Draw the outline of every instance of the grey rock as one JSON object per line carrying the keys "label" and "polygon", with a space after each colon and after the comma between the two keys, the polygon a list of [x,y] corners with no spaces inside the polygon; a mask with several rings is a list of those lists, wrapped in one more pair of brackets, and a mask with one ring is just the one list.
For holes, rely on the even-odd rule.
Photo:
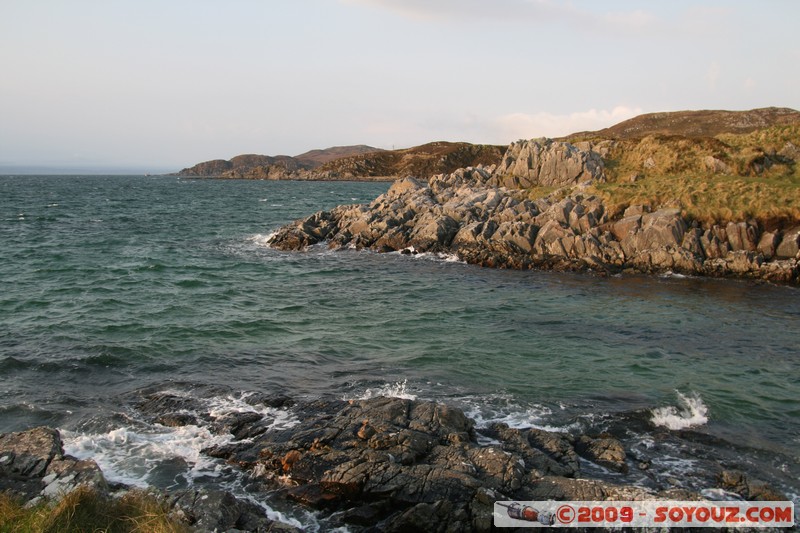
{"label": "grey rock", "polygon": [[[796,267],[782,260],[796,259],[800,242],[800,227],[787,232],[780,241],[773,232],[760,235],[756,223],[745,221],[701,229],[698,223],[689,223],[676,208],[665,208],[650,212],[642,205],[628,206],[622,218],[609,220],[608,210],[601,200],[575,189],[570,193],[528,200],[514,190],[497,186],[503,181],[498,173],[526,167],[529,176],[535,157],[543,157],[547,150],[566,154],[576,148],[538,142],[518,142],[492,176],[487,169],[462,169],[452,174],[434,176],[428,183],[412,178],[401,179],[369,205],[341,206],[327,212],[320,212],[279,229],[269,242],[274,248],[285,250],[299,250],[326,240],[331,247],[369,248],[378,251],[430,252],[455,254],[463,261],[488,267],[584,270],[611,273],[626,269],[648,273],[675,271],[693,275],[727,276],[794,282],[798,280]],[[511,163],[522,158],[524,163]]]}
{"label": "grey rock", "polygon": [[530,140],[512,143],[508,148],[500,164],[495,171],[493,183],[507,187],[525,188],[537,186],[562,186],[573,185],[590,180],[604,180],[604,165],[601,157],[595,152],[583,150],[567,142]]}
{"label": "grey rock", "polygon": [[595,438],[583,435],[576,442],[575,449],[578,454],[597,464],[604,466],[618,472],[626,473],[628,469],[626,462],[626,453],[620,441],[608,435],[596,437]]}
{"label": "grey rock", "polygon": [[772,259],[775,255],[776,249],[780,241],[776,232],[763,232],[757,246],[757,251],[762,254],[765,259],[768,260]]}
{"label": "grey rock", "polygon": [[779,245],[777,246],[775,256],[780,259],[789,259],[796,258],[800,249],[800,226],[787,230],[783,235]]}
{"label": "grey rock", "polygon": [[27,499],[56,497],[70,492],[83,485],[95,491],[102,496],[108,494],[108,485],[101,471],[93,460],[80,460],[64,454],[62,441],[59,432],[50,428],[40,427],[26,431],[0,435],[0,490],[9,491]]}
{"label": "grey rock", "polygon": [[250,532],[273,531],[298,532],[299,530],[291,526],[274,521],[266,517],[262,509],[254,503],[235,498],[232,494],[226,491],[203,489],[185,489],[163,496],[173,513],[190,526],[195,531],[246,531]]}
{"label": "grey rock", "polygon": [[727,225],[726,230],[727,237],[732,251],[755,251],[759,242],[758,237],[758,229],[756,225],[745,222],[734,223],[732,222]]}

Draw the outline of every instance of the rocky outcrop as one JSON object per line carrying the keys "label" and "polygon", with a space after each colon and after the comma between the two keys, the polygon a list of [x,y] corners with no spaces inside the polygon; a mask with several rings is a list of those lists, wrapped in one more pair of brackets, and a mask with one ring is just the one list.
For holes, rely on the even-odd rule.
{"label": "rocky outcrop", "polygon": [[[111,487],[96,463],[91,460],[79,460],[64,453],[60,432],[50,428],[40,427],[17,433],[0,434],[0,492],[6,492],[31,504],[44,500],[56,500],[78,489],[87,489],[101,500],[107,500],[131,489],[118,483]],[[160,497],[172,511],[171,515],[198,532],[239,530],[248,531],[298,531],[293,527],[273,521],[266,517],[263,509],[254,503],[238,499],[226,491],[202,489],[186,489],[170,493],[162,492]],[[170,413],[166,409],[159,414],[166,416]],[[151,494],[157,495],[156,489],[150,489]]]}
{"label": "rocky outcrop", "polygon": [[721,277],[742,277],[780,282],[798,282],[800,227],[784,232],[767,232],[751,221],[705,227],[684,218],[678,209],[662,209],[651,212],[644,206],[631,206],[619,216],[612,218],[600,198],[582,192],[582,187],[535,200],[526,199],[519,191],[493,185],[510,166],[506,164],[496,169],[480,167],[461,169],[451,174],[434,176],[429,182],[409,178],[395,182],[389,190],[368,205],[341,206],[326,212],[321,212],[282,228],[271,237],[270,246],[283,250],[297,250],[325,241],[332,247],[367,248],[383,252],[398,251],[454,254],[466,262],[490,267],[589,270],[602,273],[631,272],[654,273],[670,272]]}
{"label": "rocky outcrop", "polygon": [[[646,486],[639,482],[651,475],[647,464],[612,434],[575,435],[532,428],[512,428],[500,422],[478,428],[460,409],[436,402],[385,397],[362,400],[320,399],[292,404],[292,414],[297,423],[278,426],[264,423],[261,417],[240,417],[235,424],[216,424],[212,431],[233,436],[229,443],[204,449],[204,454],[224,460],[245,473],[249,499],[238,499],[226,491],[192,488],[160,494],[172,516],[199,531],[296,531],[294,527],[269,520],[258,501],[287,510],[293,506],[315,511],[323,531],[345,526],[351,531],[491,531],[493,526],[492,505],[497,501],[564,500],[701,499],[700,494],[655,479]],[[108,488],[98,467],[91,461],[80,461],[64,456],[58,431],[41,428],[0,436],[0,479],[3,490],[11,490],[27,499],[63,494],[45,490],[61,478],[60,489],[86,484],[108,495]],[[142,393],[134,408],[151,421],[166,419],[178,409],[190,409],[195,417],[186,424],[215,419],[200,403],[186,404],[186,399],[161,390]],[[717,468],[705,477],[724,489],[752,499],[786,499],[780,492],[741,473]],[[253,403],[277,401],[275,397],[254,395]],[[637,471],[625,478],[629,468]]]}
{"label": "rocky outcrop", "polygon": [[536,140],[518,141],[510,145],[496,171],[496,178],[491,181],[495,185],[519,189],[539,186],[554,187],[570,186],[593,180],[602,181],[604,164],[599,154],[591,150],[582,150],[571,143],[548,140]]}
{"label": "rocky outcrop", "polygon": [[68,493],[83,485],[101,494],[108,495],[109,487],[100,469],[93,460],[80,460],[64,454],[63,446],[59,432],[52,429],[41,427],[27,431],[18,433],[0,434],[0,491],[8,491],[27,500],[37,500],[42,498],[53,497]]}

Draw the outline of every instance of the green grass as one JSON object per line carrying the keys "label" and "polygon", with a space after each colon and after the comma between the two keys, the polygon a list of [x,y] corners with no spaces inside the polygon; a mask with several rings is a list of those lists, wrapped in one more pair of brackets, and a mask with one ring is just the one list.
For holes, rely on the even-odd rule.
{"label": "green grass", "polygon": [[105,499],[90,489],[82,487],[66,495],[58,502],[43,502],[31,507],[25,507],[23,502],[6,493],[0,493],[0,533],[65,533],[69,532],[144,533],[169,533],[186,532],[187,528],[170,517],[167,508],[152,495],[144,491],[131,491],[119,498]]}

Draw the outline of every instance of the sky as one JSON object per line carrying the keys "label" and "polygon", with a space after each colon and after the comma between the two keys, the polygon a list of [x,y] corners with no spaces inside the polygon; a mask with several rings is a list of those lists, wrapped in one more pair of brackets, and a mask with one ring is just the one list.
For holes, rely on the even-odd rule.
{"label": "sky", "polygon": [[359,144],[391,149],[444,140],[505,145],[520,138],[550,137],[603,128],[642,113],[691,109],[748,109],[771,106],[800,108],[800,3],[795,0],[673,0],[667,1],[569,0],[1,0],[0,5],[0,166],[114,167],[175,171],[209,159],[226,159],[245,153],[296,155],[314,148]]}

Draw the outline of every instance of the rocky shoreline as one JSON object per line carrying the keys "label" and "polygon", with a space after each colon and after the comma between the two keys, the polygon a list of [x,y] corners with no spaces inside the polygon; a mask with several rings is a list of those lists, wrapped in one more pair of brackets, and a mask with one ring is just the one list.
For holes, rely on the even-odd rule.
{"label": "rocky shoreline", "polygon": [[[610,433],[577,436],[532,428],[517,429],[498,422],[479,428],[461,410],[439,403],[390,397],[355,400],[322,399],[301,403],[282,397],[255,394],[248,399],[255,406],[290,406],[296,421],[289,427],[276,428],[271,420],[254,412],[240,412],[213,423],[214,431],[231,435],[229,443],[208,448],[202,451],[246,473],[248,498],[217,490],[189,488],[170,492],[153,490],[169,509],[173,517],[197,531],[297,531],[297,527],[270,518],[259,497],[268,496],[267,505],[296,506],[317,512],[324,529],[346,526],[351,531],[491,531],[495,500],[700,500],[705,495],[664,482],[655,482],[647,488],[630,480],[648,474],[649,464]],[[85,485],[107,498],[131,488],[107,482],[96,462],[66,456],[58,430],[38,428],[27,431],[0,435],[0,490],[11,492],[27,501],[55,497]],[[151,422],[174,426],[204,423],[214,418],[198,403],[183,395],[163,391],[140,394],[135,408]],[[711,461],[707,475],[725,495],[750,500],[787,500],[767,484],[751,481],[743,474]],[[671,438],[665,429],[661,439]]]}
{"label": "rocky shoreline", "polygon": [[[431,177],[427,182],[411,177],[396,181],[388,191],[368,205],[350,205],[322,211],[281,228],[270,238],[271,247],[282,250],[300,250],[323,241],[333,248],[371,249],[379,252],[434,253],[454,255],[467,263],[500,268],[592,271],[609,275],[622,272],[659,273],[745,278],[792,284],[799,283],[800,226],[772,230],[752,220],[707,225],[685,218],[679,208],[663,207],[652,211],[648,206],[632,205],[617,215],[590,191],[592,183],[604,181],[603,145],[531,140],[511,144],[499,166],[465,168]],[[530,200],[523,189],[533,187],[557,188],[547,196]]]}

